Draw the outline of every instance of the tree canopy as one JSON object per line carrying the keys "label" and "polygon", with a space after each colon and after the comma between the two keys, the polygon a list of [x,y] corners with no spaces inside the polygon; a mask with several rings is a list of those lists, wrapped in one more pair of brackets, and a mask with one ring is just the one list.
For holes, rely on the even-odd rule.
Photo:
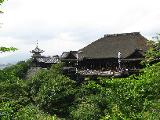
{"label": "tree canopy", "polygon": [[0,3],[3,3],[4,1],[5,0],[0,0]]}
{"label": "tree canopy", "polygon": [[141,73],[137,76],[133,75],[129,77],[125,78],[99,78],[96,80],[89,79],[81,83],[77,83],[76,81],[70,79],[62,74],[61,70],[62,64],[58,64],[54,65],[49,69],[43,69],[39,70],[36,74],[27,80],[24,80],[24,75],[26,75],[27,69],[29,66],[29,62],[20,62],[13,66],[0,70],[0,113],[2,114],[1,119],[22,119],[26,120],[31,119],[44,119],[48,120],[53,119],[57,119],[82,120],[86,120],[90,119],[95,120],[101,119],[102,120],[121,120],[125,119],[128,120],[133,119],[145,120],[143,119],[156,120],[160,120],[160,102],[159,104],[160,96],[159,92],[160,90],[160,63],[157,63],[143,69]]}
{"label": "tree canopy", "polygon": [[[13,47],[0,47],[0,52],[3,53],[1,52],[6,52],[18,50],[17,48]],[[0,6],[4,1],[6,0],[0,0]],[[1,10],[0,13],[3,13]]]}
{"label": "tree canopy", "polygon": [[153,63],[160,58],[160,38],[159,40],[160,36],[159,33],[157,37],[156,36],[157,39],[153,41],[154,40],[148,40],[147,43],[148,49],[145,54],[145,59],[146,60],[142,61],[142,63],[150,65],[148,64],[152,63],[151,64]]}
{"label": "tree canopy", "polygon": [[6,52],[18,50],[17,48],[13,47],[8,47],[10,48],[6,47],[0,47],[0,52]]}

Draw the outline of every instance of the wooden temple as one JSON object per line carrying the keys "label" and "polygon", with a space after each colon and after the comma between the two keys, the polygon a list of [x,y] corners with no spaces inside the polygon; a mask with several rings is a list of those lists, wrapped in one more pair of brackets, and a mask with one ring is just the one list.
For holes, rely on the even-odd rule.
{"label": "wooden temple", "polygon": [[138,32],[131,32],[133,33],[112,34],[108,34],[101,38],[95,41],[81,49],[77,51],[75,51],[63,52],[61,56],[49,56],[49,57],[41,55],[44,51],[39,48],[37,43],[37,45],[35,49],[30,52],[34,55],[32,55],[32,66],[37,67],[47,68],[51,67],[52,64],[55,64],[61,61],[65,63],[64,71],[69,71],[73,74],[74,73],[79,73],[85,75],[92,75],[107,76],[111,75],[112,76],[116,74],[128,72],[134,71],[133,72],[137,71],[143,67],[140,63],[144,58],[144,55],[147,49],[147,39],[144,37]]}
{"label": "wooden temple", "polygon": [[30,51],[32,54],[33,54],[31,59],[32,63],[32,67],[39,67],[46,68],[50,68],[52,64],[55,64],[59,62],[59,56],[58,55],[54,56],[44,56],[40,55],[45,51],[43,50],[42,50],[38,47],[38,43],[36,47],[34,50]]}
{"label": "wooden temple", "polygon": [[140,69],[143,67],[140,63],[144,58],[144,54],[147,49],[147,39],[144,37],[138,32],[132,32],[132,33],[112,34],[108,34],[101,38],[95,41],[83,48],[77,51],[64,52],[61,57],[61,60],[65,62],[69,66],[75,66],[77,67],[79,71],[86,72],[87,75],[87,70],[90,71],[99,71],[101,72],[106,71],[111,71],[115,72],[122,71],[135,71]]}

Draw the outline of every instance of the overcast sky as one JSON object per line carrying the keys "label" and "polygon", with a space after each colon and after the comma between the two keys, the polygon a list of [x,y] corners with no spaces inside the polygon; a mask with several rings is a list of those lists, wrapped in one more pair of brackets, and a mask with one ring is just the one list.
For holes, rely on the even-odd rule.
{"label": "overcast sky", "polygon": [[39,47],[45,51],[44,55],[60,55],[64,51],[77,50],[98,39],[99,38],[103,37],[104,34],[108,34],[130,32],[141,32],[141,34],[147,38],[151,38],[160,32],[160,4],[159,0],[9,0],[0,7],[4,12],[4,14],[0,15],[1,28],[0,29],[0,46],[7,46],[5,47],[13,46],[18,48],[18,51],[9,53],[1,54],[0,58],[0,62],[3,63],[18,61],[29,58],[32,55],[28,52],[35,48],[37,39],[39,42]]}

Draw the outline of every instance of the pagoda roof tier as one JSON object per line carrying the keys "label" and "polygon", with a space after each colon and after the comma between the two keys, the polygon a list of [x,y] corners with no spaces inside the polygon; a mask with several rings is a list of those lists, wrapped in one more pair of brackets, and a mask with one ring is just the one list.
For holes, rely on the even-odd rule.
{"label": "pagoda roof tier", "polygon": [[41,50],[38,46],[33,50],[32,49],[31,53],[43,53],[44,51],[45,50]]}

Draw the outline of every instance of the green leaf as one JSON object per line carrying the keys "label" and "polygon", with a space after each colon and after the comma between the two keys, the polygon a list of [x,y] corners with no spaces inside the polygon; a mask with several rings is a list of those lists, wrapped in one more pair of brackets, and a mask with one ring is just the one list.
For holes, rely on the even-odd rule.
{"label": "green leaf", "polygon": [[10,48],[6,47],[0,47],[0,52],[6,52],[19,50],[17,48],[13,47],[8,47]]}

